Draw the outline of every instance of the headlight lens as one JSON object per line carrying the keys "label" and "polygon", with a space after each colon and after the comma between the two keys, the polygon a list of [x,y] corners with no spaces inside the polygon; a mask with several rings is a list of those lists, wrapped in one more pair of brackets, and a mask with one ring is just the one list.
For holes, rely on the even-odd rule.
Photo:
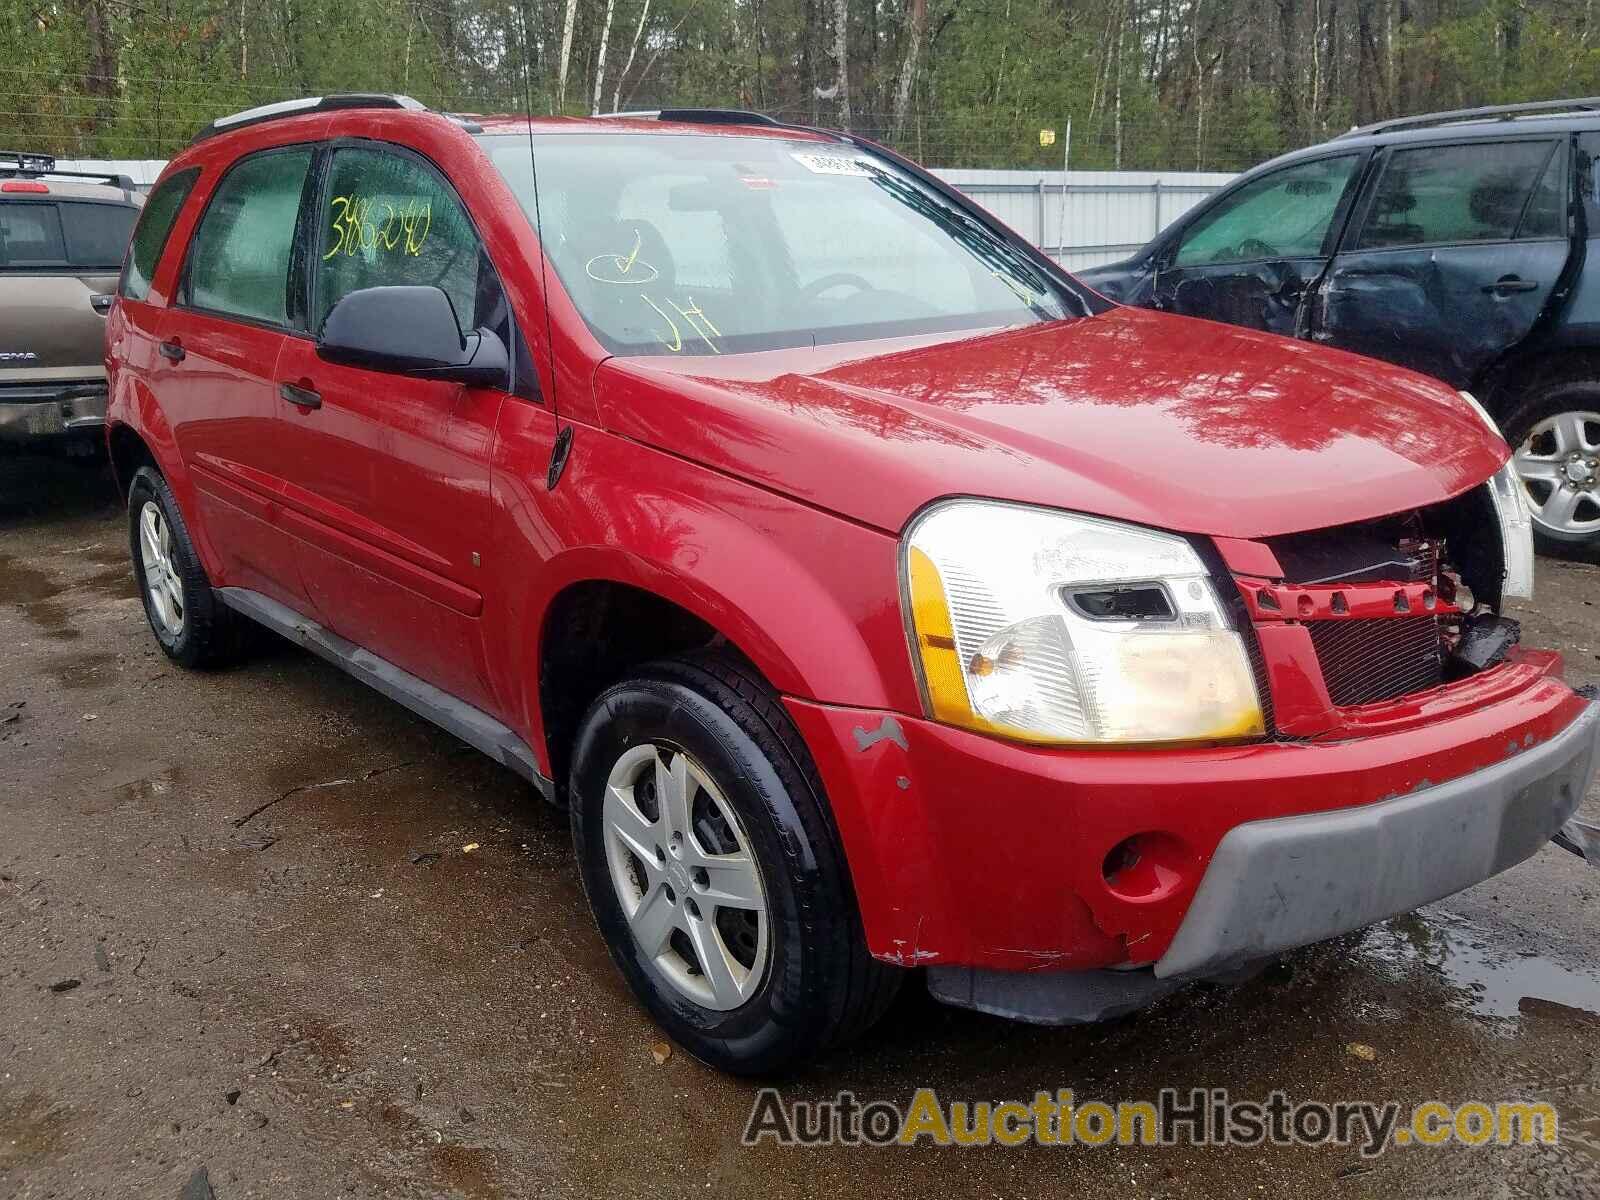
{"label": "headlight lens", "polygon": [[962,500],[937,505],[918,518],[905,538],[902,577],[929,716],[947,723],[1038,743],[1098,745],[1211,741],[1260,736],[1266,729],[1243,641],[1231,627],[1204,566],[1188,542],[1179,537],[1121,523],[997,502]]}

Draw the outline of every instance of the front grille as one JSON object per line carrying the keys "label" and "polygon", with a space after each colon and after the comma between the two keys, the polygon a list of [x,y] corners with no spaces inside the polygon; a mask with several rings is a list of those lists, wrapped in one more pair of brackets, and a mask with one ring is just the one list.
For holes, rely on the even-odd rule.
{"label": "front grille", "polygon": [[1430,616],[1314,621],[1307,624],[1332,703],[1341,707],[1379,702],[1438,686],[1443,682],[1443,656],[1438,618]]}

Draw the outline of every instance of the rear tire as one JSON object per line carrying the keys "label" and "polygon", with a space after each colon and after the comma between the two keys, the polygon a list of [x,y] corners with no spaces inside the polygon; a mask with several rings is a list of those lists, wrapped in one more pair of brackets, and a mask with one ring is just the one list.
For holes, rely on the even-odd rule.
{"label": "rear tire", "polygon": [[[734,1074],[771,1074],[811,1058],[869,1028],[894,997],[904,972],[873,960],[866,950],[848,872],[826,814],[821,786],[803,743],[774,692],[749,667],[722,655],[699,655],[654,663],[602,694],[589,709],[577,736],[570,782],[570,813],[581,879],[597,924],[629,986],[666,1032],[696,1058]],[[738,866],[748,856],[753,872]]]}
{"label": "rear tire", "polygon": [[166,656],[183,666],[191,668],[223,666],[238,660],[245,651],[250,633],[249,622],[221,603],[194,548],[188,529],[166,480],[153,466],[145,465],[135,473],[129,487],[130,545],[135,575],[149,624]]}
{"label": "rear tire", "polygon": [[1600,549],[1600,379],[1563,379],[1535,390],[1512,411],[1504,423],[1507,440],[1513,448],[1515,469],[1527,488],[1536,545],[1542,553],[1560,555],[1581,548]]}

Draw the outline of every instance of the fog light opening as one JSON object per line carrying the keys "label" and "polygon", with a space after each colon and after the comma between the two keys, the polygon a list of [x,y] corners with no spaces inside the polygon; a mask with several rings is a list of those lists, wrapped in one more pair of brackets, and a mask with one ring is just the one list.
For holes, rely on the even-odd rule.
{"label": "fog light opening", "polygon": [[1183,885],[1192,867],[1193,859],[1182,840],[1170,833],[1154,831],[1133,835],[1117,843],[1106,855],[1102,864],[1102,876],[1107,887],[1115,896],[1132,901],[1151,901],[1166,897]]}

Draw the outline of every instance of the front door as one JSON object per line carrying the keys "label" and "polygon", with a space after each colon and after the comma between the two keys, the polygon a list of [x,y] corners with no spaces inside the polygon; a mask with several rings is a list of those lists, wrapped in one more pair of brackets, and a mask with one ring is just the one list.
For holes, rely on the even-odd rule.
{"label": "front door", "polygon": [[[313,601],[335,632],[470,704],[494,711],[478,621],[484,607],[481,560],[488,549],[490,465],[496,419],[508,391],[384,373],[322,361],[311,340],[290,345],[277,364],[278,404],[293,465],[294,524],[303,576]],[[495,327],[509,347],[514,342],[506,300],[477,232],[456,194],[432,166],[408,151],[373,141],[336,144],[311,222],[311,328],[316,331],[339,299],[360,288],[402,285],[436,285],[447,293],[463,328]]]}
{"label": "front door", "polygon": [[1325,269],[1365,154],[1352,152],[1303,161],[1261,175],[1226,192],[1189,221],[1172,247],[1165,251],[1155,273],[1153,305],[1164,310],[1294,336],[1303,298]]}
{"label": "front door", "polygon": [[1320,288],[1310,318],[1313,339],[1407,366],[1466,389],[1503,352],[1526,337],[1557,285],[1570,253],[1567,210],[1570,191],[1567,140],[1548,136],[1397,148],[1387,151],[1378,177]]}

